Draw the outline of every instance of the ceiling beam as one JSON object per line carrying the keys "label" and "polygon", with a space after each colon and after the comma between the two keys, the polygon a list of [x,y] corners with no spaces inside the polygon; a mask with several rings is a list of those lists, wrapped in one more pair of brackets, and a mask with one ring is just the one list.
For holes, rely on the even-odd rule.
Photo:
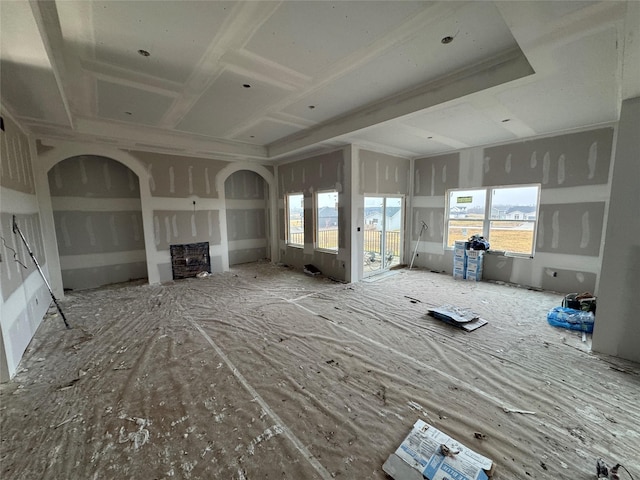
{"label": "ceiling beam", "polygon": [[324,141],[389,121],[453,100],[533,74],[533,70],[520,50],[516,48],[493,58],[421,86],[386,99],[329,121],[303,132],[295,134],[275,142],[268,146],[269,157],[277,157],[291,153],[315,143]]}
{"label": "ceiling beam", "polygon": [[68,84],[67,69],[64,54],[64,42],[55,1],[37,0],[28,0],[46,52],[49,59],[59,92],[71,127],[74,128],[74,119],[69,100],[72,92],[67,92]]}

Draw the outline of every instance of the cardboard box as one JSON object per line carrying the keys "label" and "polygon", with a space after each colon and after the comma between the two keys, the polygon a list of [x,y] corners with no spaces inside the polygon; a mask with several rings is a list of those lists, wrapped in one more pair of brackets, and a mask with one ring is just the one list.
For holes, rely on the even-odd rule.
{"label": "cardboard box", "polygon": [[475,271],[470,271],[472,272],[467,271],[465,274],[465,279],[471,281],[481,281],[482,279],[482,270],[479,270]]}
{"label": "cardboard box", "polygon": [[458,247],[454,247],[453,254],[454,252],[454,258],[466,258],[466,254],[467,250]]}
{"label": "cardboard box", "polygon": [[467,263],[466,267],[465,268],[466,272],[475,272],[483,270],[483,266],[480,262],[480,264],[474,263]]}
{"label": "cardboard box", "polygon": [[[421,420],[417,420],[409,434],[395,452],[391,454],[383,466],[383,470],[395,480],[440,480],[444,479],[467,480],[488,480],[494,469],[493,461],[473,451],[434,427]],[[442,454],[444,450],[449,451],[449,455]]]}
{"label": "cardboard box", "polygon": [[467,265],[467,263],[466,258],[462,258],[454,257],[453,267],[454,269],[458,268],[461,269],[465,269]]}
{"label": "cardboard box", "polygon": [[465,269],[459,268],[454,268],[453,273],[453,277],[456,279],[465,279]]}

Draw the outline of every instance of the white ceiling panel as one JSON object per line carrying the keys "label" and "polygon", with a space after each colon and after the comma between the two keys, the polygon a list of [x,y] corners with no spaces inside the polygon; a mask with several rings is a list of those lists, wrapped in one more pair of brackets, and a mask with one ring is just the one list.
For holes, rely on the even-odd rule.
{"label": "white ceiling panel", "polygon": [[[212,1],[106,1],[93,3],[92,16],[95,41],[95,59],[123,68],[169,80],[182,82],[186,81],[233,9],[234,2]],[[148,51],[151,55],[145,58],[138,53],[140,49]]]}
{"label": "white ceiling panel", "polygon": [[292,134],[302,129],[302,127],[292,125],[268,118],[260,122],[247,128],[247,129],[231,138],[238,141],[261,145],[267,145],[277,140]]}
{"label": "white ceiling panel", "polygon": [[353,142],[404,155],[419,156],[617,121],[622,97],[638,90],[640,12],[637,0],[551,1],[297,1],[84,0],[20,1],[0,0],[0,101],[19,124],[38,138],[64,138],[87,142],[108,139],[123,148],[144,143],[151,151],[168,147],[213,158],[249,158],[274,162]]}
{"label": "white ceiling panel", "polygon": [[147,125],[157,125],[160,120],[171,104],[173,99],[168,97],[130,87],[98,80],[97,84],[98,98],[98,117]]}
{"label": "white ceiling panel", "polygon": [[515,135],[498,123],[468,103],[463,103],[450,107],[440,108],[428,113],[418,115],[414,118],[403,119],[401,123],[420,129],[425,129],[437,134],[463,143],[469,146],[503,141],[515,138]]}
{"label": "white ceiling panel", "polygon": [[[437,25],[421,30],[405,42],[341,77],[288,106],[284,112],[314,121],[325,121],[359,107],[387,98],[397,92],[417,87],[478,62],[495,56],[503,52],[519,48],[499,13],[492,4],[476,4],[460,8],[446,18],[438,18]],[[450,44],[442,44],[441,39],[449,34],[457,36]]]}
{"label": "white ceiling panel", "polygon": [[589,124],[596,117],[602,122],[616,121],[618,117],[617,100],[620,87],[616,50],[617,38],[615,29],[611,28],[577,39],[553,52],[553,60],[558,66],[558,71],[526,85],[505,90],[496,96],[515,116],[539,133],[545,133],[572,128],[576,125]]}
{"label": "white ceiling panel", "polygon": [[285,1],[252,38],[245,48],[254,53],[306,75],[313,76],[318,74],[329,66],[352,53],[369,45],[380,37],[396,28],[420,11],[431,6],[433,2],[407,2],[317,1],[304,2]]}
{"label": "white ceiling panel", "polygon": [[[289,92],[265,82],[249,79],[245,76],[229,71],[225,71],[215,81],[178,125],[177,129],[182,131],[218,137],[224,137],[232,129],[244,122],[248,122],[256,112],[283,99]],[[251,85],[245,89],[244,85]]]}
{"label": "white ceiling panel", "polygon": [[410,130],[395,127],[378,126],[356,133],[353,137],[357,143],[384,145],[396,150],[402,155],[415,156],[422,154],[433,154],[452,149],[451,145],[441,143],[434,139],[428,139],[427,135],[423,136],[417,135]]}

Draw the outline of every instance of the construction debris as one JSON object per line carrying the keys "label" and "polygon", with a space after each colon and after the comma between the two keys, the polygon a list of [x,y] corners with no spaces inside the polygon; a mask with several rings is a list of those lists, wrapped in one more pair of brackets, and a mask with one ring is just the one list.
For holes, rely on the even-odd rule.
{"label": "construction debris", "polygon": [[412,430],[395,452],[390,455],[383,466],[383,470],[395,480],[433,480],[445,478],[454,478],[458,480],[487,480],[493,473],[494,465],[493,461],[477,453],[458,442],[436,428],[421,420],[417,420]]}
{"label": "construction debris", "polygon": [[428,310],[428,315],[452,325],[467,331],[473,331],[487,324],[487,320],[480,318],[480,316],[469,309],[468,309],[448,304]]}

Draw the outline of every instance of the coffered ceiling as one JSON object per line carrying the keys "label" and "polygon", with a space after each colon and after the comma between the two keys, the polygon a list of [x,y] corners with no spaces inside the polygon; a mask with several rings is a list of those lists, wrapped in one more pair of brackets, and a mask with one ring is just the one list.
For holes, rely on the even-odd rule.
{"label": "coffered ceiling", "polygon": [[14,1],[1,0],[0,96],[5,110],[44,143],[57,139],[99,142],[132,149],[153,150],[224,159],[276,160],[352,143],[402,156],[415,157],[616,121],[622,99],[640,95],[640,2],[570,2],[287,1]]}

